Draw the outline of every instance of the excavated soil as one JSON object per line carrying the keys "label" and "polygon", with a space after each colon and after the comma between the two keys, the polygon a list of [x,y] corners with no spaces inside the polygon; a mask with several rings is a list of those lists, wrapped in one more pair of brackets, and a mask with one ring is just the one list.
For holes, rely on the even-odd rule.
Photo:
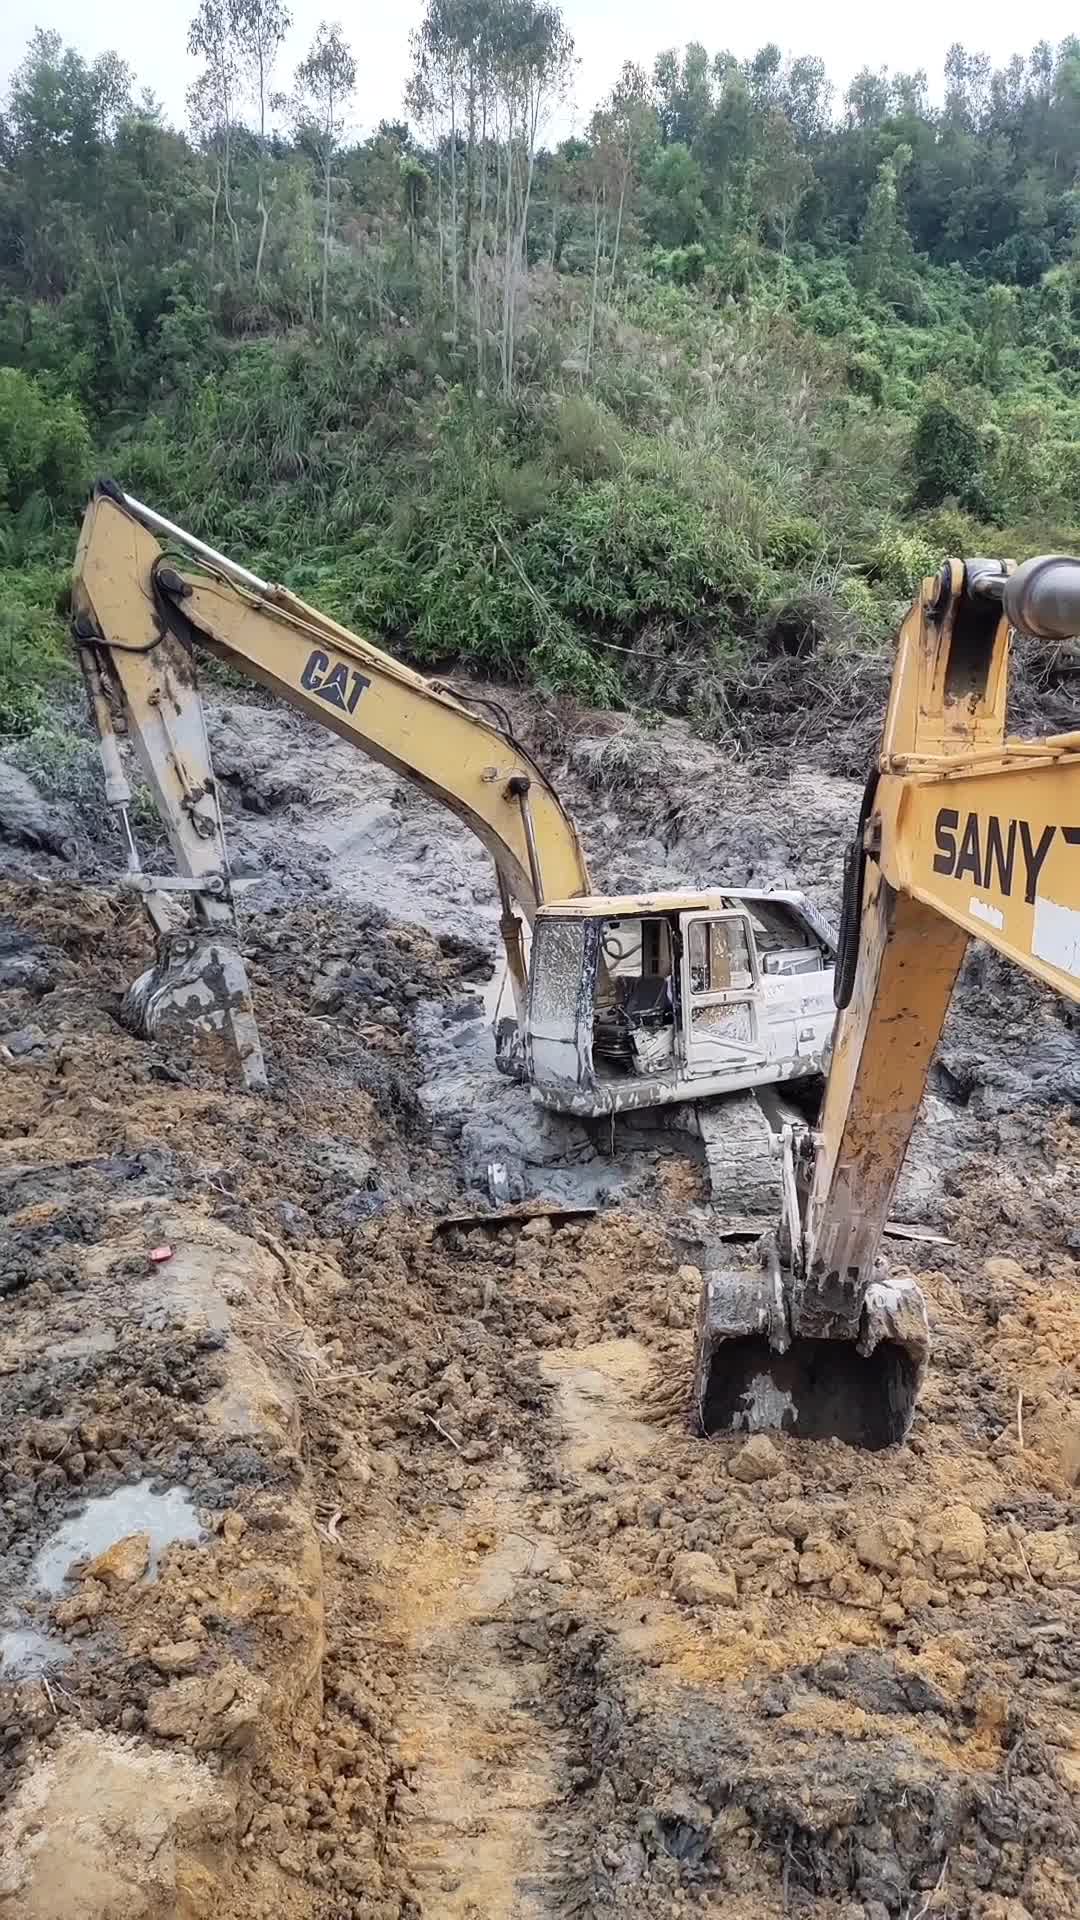
{"label": "excavated soil", "polygon": [[[867,1457],[832,1442],[694,1440],[683,1415],[707,1201],[700,1162],[667,1143],[633,1141],[634,1179],[607,1189],[604,1143],[540,1127],[485,1066],[476,1001],[484,994],[491,887],[467,840],[400,785],[277,715],[248,709],[249,753],[236,707],[216,725],[235,800],[247,948],[272,1083],[264,1096],[237,1093],[213,1060],[134,1039],[118,1021],[123,988],[150,954],[140,918],[87,858],[98,885],[80,889],[65,854],[23,842],[0,889],[0,1795],[0,1917],[9,1920],[543,1920],[599,1915],[1028,1920],[1080,1915],[1080,1417],[1075,1060],[1069,1019],[986,964],[967,984],[939,1073],[935,1136],[953,1144],[930,1211],[951,1244],[901,1247],[929,1299],[935,1355],[909,1445]],[[733,773],[708,807],[697,765],[657,803],[639,763],[635,784],[592,804],[589,849],[605,879],[716,878],[801,882],[829,906],[855,789],[808,773],[768,791]],[[613,1202],[597,1212],[460,1225],[480,1203],[476,1162],[509,1125],[534,1188],[568,1169]],[[577,805],[614,760],[607,732],[572,762]]]}

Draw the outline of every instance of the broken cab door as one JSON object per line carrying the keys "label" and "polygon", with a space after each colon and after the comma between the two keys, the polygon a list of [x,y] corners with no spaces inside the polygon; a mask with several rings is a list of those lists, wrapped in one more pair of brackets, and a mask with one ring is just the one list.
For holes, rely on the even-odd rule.
{"label": "broken cab door", "polygon": [[738,910],[680,915],[683,947],[681,967],[684,1037],[687,1071],[693,1077],[741,1073],[763,1061],[757,958],[748,914]]}
{"label": "broken cab door", "polygon": [[592,923],[583,918],[538,917],[534,928],[530,960],[526,1047],[527,1072],[532,1085],[555,1094],[572,1095],[591,1080],[592,1066],[591,1039],[592,995],[584,986],[595,977],[595,952],[599,934]]}

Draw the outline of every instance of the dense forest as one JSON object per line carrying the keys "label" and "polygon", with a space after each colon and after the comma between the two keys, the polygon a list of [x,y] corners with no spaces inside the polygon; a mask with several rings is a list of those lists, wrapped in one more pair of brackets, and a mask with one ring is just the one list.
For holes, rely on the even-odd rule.
{"label": "dense forest", "polygon": [[1027,552],[1080,543],[1080,40],[1039,46],[1000,69],[957,44],[932,91],[926,72],[861,72],[838,98],[819,59],[765,47],[747,62],[695,45],[659,53],[650,73],[630,64],[575,137],[557,139],[576,80],[572,36],[548,0],[433,0],[412,42],[408,96],[362,138],[352,115],[358,55],[338,26],[323,25],[295,73],[283,71],[284,0],[201,0],[188,43],[199,64],[184,130],[175,129],[114,52],[89,61],[39,30],[11,80],[0,124],[0,729],[38,736],[49,724],[45,692],[65,661],[61,600],[81,505],[96,470],[421,664],[450,661],[593,701],[679,709],[740,741],[745,713],[826,684],[835,703],[882,644],[913,581],[945,552]]}

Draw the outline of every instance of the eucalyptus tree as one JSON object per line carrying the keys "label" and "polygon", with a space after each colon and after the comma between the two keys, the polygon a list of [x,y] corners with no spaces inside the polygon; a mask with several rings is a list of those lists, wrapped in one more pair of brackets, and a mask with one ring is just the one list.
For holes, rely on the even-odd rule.
{"label": "eucalyptus tree", "polygon": [[256,290],[261,282],[269,222],[267,199],[267,167],[268,151],[267,114],[273,97],[272,84],[276,59],[291,25],[291,15],[283,0],[231,0],[236,43],[258,114],[257,208],[259,227],[254,276]]}
{"label": "eucalyptus tree", "polygon": [[308,53],[296,72],[297,135],[311,148],[322,178],[323,204],[321,320],[324,331],[327,324],[331,213],[334,160],[339,148],[356,82],[356,62],[338,24],[320,23]]}
{"label": "eucalyptus tree", "polygon": [[239,228],[234,214],[232,165],[241,91],[239,34],[232,0],[202,0],[188,30],[188,52],[205,60],[204,70],[188,91],[188,111],[194,127],[214,153],[215,185],[212,203],[211,242],[211,270],[215,261],[218,203],[222,204],[232,243],[235,273],[239,279],[241,264],[241,246]]}

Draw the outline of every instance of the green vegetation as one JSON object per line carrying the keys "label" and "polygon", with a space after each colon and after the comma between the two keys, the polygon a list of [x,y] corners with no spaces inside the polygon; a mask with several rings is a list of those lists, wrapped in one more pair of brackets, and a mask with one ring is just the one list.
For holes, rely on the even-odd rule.
{"label": "green vegetation", "polygon": [[175,132],[113,53],[90,62],[39,31],[13,78],[0,128],[0,731],[30,733],[66,656],[58,604],[94,465],[174,517],[418,662],[534,681],[591,701],[678,708],[741,742],[763,725],[842,728],[879,684],[882,646],[914,581],[947,551],[1031,551],[1080,543],[1080,42],[1040,48],[1000,71],[957,46],[947,59],[943,105],[928,105],[926,76],[863,72],[836,102],[820,61],[765,48],[748,63],[695,46],[659,55],[651,76],[629,65],[580,138],[542,144],[571,68],[572,48],[558,8],[541,0],[433,0],[414,42],[407,114],[357,143],[348,136],[356,64],[338,29],[321,28],[287,95],[276,70],[288,17],[280,0],[201,0],[189,41],[202,69],[189,97],[190,132]]}

